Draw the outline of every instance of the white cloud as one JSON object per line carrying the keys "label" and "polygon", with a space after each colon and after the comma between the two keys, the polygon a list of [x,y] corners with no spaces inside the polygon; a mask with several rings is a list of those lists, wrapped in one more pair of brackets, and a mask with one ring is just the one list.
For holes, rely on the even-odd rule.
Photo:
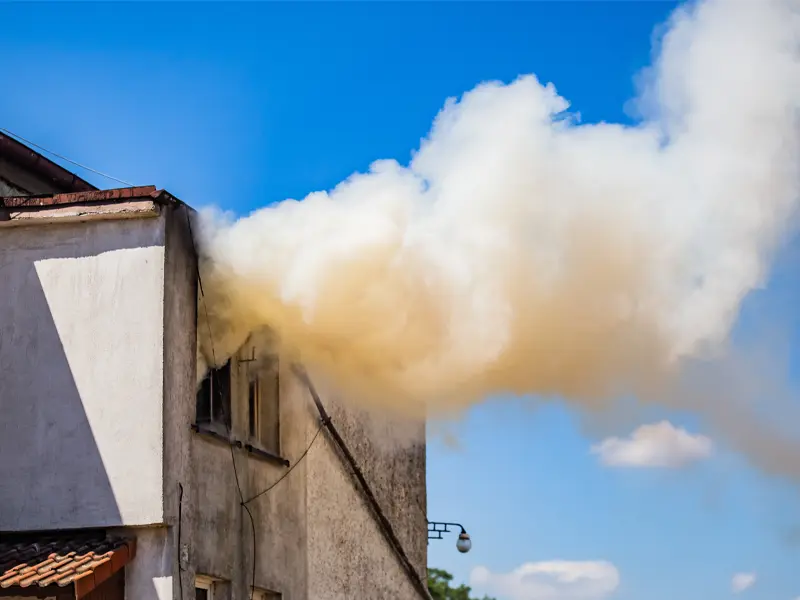
{"label": "white cloud", "polygon": [[757,578],[755,573],[738,573],[733,576],[731,584],[732,590],[735,593],[741,593],[754,585]]}
{"label": "white cloud", "polygon": [[598,455],[604,465],[618,467],[637,467],[680,468],[692,462],[707,458],[712,453],[713,445],[708,437],[701,435],[692,435],[682,428],[677,428],[666,420],[656,424],[644,425],[635,430],[628,438],[610,437],[591,447],[591,452]]}
{"label": "white cloud", "polygon": [[509,600],[599,600],[605,598],[618,587],[620,580],[619,572],[613,564],[605,561],[545,561],[547,562],[526,563],[508,573],[494,573],[485,567],[477,567],[471,572],[470,585],[486,593],[503,597]]}

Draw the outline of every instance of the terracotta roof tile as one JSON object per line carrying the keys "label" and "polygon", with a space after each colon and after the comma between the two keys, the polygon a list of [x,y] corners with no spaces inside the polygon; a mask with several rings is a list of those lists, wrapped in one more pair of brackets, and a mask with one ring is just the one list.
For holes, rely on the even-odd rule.
{"label": "terracotta roof tile", "polygon": [[44,587],[54,585],[61,587],[74,584],[77,598],[81,598],[132,560],[135,555],[135,540],[118,537],[110,537],[100,534],[75,534],[71,535],[47,535],[0,541],[0,590],[14,586],[24,588],[34,586]]}

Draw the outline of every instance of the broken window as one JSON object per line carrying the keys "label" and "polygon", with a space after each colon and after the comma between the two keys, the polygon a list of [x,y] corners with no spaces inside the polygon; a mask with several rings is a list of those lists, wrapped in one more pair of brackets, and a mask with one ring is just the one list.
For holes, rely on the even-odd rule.
{"label": "broken window", "polygon": [[231,370],[229,361],[219,368],[210,370],[201,384],[197,394],[196,405],[196,423],[200,425],[219,425],[229,430],[231,426]]}

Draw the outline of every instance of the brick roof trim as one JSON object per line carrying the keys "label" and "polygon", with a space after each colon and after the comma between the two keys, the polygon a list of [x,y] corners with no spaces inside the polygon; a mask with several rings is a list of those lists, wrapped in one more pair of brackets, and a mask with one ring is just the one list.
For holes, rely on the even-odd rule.
{"label": "brick roof trim", "polygon": [[0,197],[0,207],[11,208],[41,208],[88,203],[110,203],[128,201],[134,199],[140,199],[157,200],[168,194],[163,190],[159,190],[153,185],[89,191],[49,195]]}
{"label": "brick roof trim", "polygon": [[101,535],[83,535],[76,533],[71,535],[51,535],[31,536],[23,540],[0,542],[0,589],[37,587],[42,588],[52,586],[65,587],[73,584],[76,599],[82,598],[128,564],[136,555],[136,538],[108,537]]}

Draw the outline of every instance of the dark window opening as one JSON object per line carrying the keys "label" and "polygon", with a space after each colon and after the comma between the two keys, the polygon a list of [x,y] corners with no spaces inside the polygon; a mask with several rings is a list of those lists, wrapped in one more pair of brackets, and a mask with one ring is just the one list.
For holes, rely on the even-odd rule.
{"label": "dark window opening", "polygon": [[258,380],[249,382],[248,395],[248,433],[251,438],[256,438],[258,432],[259,400],[259,384]]}
{"label": "dark window opening", "polygon": [[197,394],[196,409],[196,423],[201,424],[219,424],[231,429],[231,377],[230,360],[220,368],[210,370],[203,381]]}

